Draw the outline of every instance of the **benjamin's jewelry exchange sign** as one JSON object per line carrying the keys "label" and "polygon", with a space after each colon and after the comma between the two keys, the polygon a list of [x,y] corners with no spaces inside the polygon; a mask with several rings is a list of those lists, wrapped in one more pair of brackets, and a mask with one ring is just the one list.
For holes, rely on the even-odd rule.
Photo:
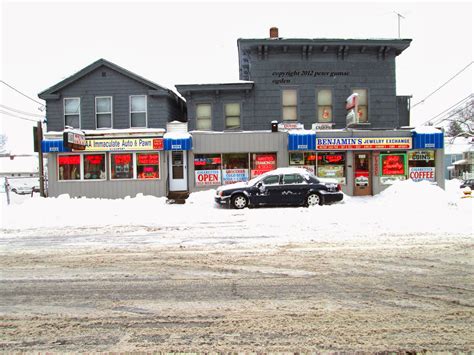
{"label": "benjamin's jewelry exchange sign", "polygon": [[138,151],[159,150],[163,150],[163,138],[106,138],[102,139],[86,139],[86,146],[85,151]]}
{"label": "benjamin's jewelry exchange sign", "polygon": [[379,138],[375,137],[363,138],[354,138],[316,138],[316,150],[370,150],[393,149],[411,149],[412,145],[412,137],[383,137]]}

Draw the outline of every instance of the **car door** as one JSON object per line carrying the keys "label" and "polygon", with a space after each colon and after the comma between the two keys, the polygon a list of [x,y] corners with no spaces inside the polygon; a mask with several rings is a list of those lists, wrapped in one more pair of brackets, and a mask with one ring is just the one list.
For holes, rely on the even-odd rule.
{"label": "car door", "polygon": [[282,179],[282,183],[281,185],[282,189],[281,193],[284,204],[299,205],[304,203],[307,193],[308,189],[308,185],[305,180],[300,174],[293,173],[291,174],[284,174]]}
{"label": "car door", "polygon": [[271,205],[275,204],[277,200],[277,196],[280,195],[279,190],[280,175],[268,175],[255,185],[257,186],[258,190],[253,197],[252,203],[256,205]]}

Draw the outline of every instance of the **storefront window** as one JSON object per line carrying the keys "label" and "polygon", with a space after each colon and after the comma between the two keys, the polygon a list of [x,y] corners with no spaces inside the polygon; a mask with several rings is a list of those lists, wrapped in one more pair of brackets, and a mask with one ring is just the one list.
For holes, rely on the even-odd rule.
{"label": "storefront window", "polygon": [[196,186],[200,186],[221,185],[221,154],[196,154],[194,160],[195,178],[195,182]]}
{"label": "storefront window", "polygon": [[425,180],[435,182],[435,150],[421,150],[419,151],[414,151],[408,152],[409,178],[415,181],[420,181]]}
{"label": "storefront window", "polygon": [[137,179],[160,179],[159,172],[159,153],[136,153],[137,161]]}
{"label": "storefront window", "polygon": [[248,154],[244,153],[245,154],[223,154],[222,180],[223,184],[231,184],[236,182],[247,181],[249,180],[249,159]]}
{"label": "storefront window", "polygon": [[105,169],[105,154],[84,154],[84,180],[102,180],[106,178]]}
{"label": "storefront window", "polygon": [[337,180],[341,184],[346,184],[345,167],[345,153],[335,153],[329,152],[327,153],[318,153],[317,158],[317,176],[323,178],[332,178]]}
{"label": "storefront window", "polygon": [[302,167],[309,171],[310,173],[315,174],[316,157],[316,153],[312,152],[290,152],[289,155],[289,162],[290,166],[301,167]]}
{"label": "storefront window", "polygon": [[403,153],[387,153],[383,154],[380,154],[380,167],[381,183],[386,184],[390,184],[396,181],[402,180],[406,180],[407,170],[407,155]]}
{"label": "storefront window", "polygon": [[272,170],[276,169],[277,165],[277,157],[276,153],[251,153],[251,179],[257,176]]}
{"label": "storefront window", "polygon": [[133,170],[133,154],[129,153],[123,154],[125,153],[111,153],[110,158],[111,156],[111,179],[132,179],[134,175]]}
{"label": "storefront window", "polygon": [[58,155],[58,180],[80,180],[80,155]]}

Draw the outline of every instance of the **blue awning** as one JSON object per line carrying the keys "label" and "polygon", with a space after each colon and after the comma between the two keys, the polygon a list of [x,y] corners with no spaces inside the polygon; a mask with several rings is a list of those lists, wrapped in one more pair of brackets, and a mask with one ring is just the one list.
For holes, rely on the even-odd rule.
{"label": "blue awning", "polygon": [[167,150],[175,150],[173,151],[180,150],[191,150],[192,148],[192,139],[191,137],[185,138],[180,138],[174,139],[165,137],[164,140],[164,149]]}
{"label": "blue awning", "polygon": [[290,151],[301,150],[315,150],[316,148],[316,134],[314,133],[300,134],[295,134],[289,133],[288,138],[288,150]]}
{"label": "blue awning", "polygon": [[64,146],[63,141],[64,140],[43,140],[41,143],[42,152],[44,153],[55,152],[70,152],[71,150]]}
{"label": "blue awning", "polygon": [[413,131],[413,149],[440,149],[444,148],[444,136],[443,132],[435,133],[420,133]]}

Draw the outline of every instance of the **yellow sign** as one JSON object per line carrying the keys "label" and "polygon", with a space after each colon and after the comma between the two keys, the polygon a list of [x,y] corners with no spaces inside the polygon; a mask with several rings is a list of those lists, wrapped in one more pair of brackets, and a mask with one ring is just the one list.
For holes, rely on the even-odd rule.
{"label": "yellow sign", "polygon": [[426,161],[435,160],[435,156],[434,151],[431,150],[427,151],[422,150],[418,151],[414,151],[408,152],[408,154],[409,160],[414,161]]}
{"label": "yellow sign", "polygon": [[138,151],[159,150],[163,150],[163,138],[106,138],[102,139],[86,139],[86,146],[85,151]]}

